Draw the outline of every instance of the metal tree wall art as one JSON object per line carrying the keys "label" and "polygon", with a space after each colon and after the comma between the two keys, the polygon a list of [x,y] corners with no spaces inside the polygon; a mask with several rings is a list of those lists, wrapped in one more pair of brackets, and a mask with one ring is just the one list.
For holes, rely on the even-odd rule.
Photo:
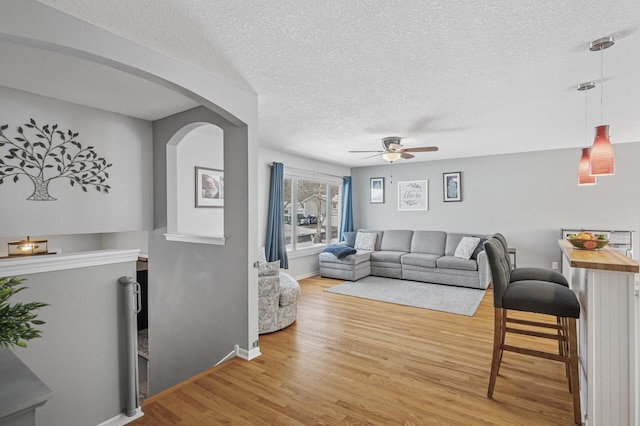
{"label": "metal tree wall art", "polygon": [[50,182],[60,178],[69,180],[71,186],[77,186],[87,193],[87,187],[95,187],[97,191],[107,193],[112,188],[105,183],[109,177],[107,170],[113,165],[95,153],[93,146],[84,147],[77,141],[78,133],[71,130],[64,132],[58,129],[58,124],[39,127],[35,120],[31,118],[29,123],[24,124],[25,129],[21,126],[17,126],[17,135],[11,139],[5,132],[9,126],[5,124],[0,127],[0,183],[4,183],[5,179],[11,179],[15,184],[23,174],[34,183],[34,191],[27,200],[40,201],[52,201],[57,199],[49,194],[48,187]]}

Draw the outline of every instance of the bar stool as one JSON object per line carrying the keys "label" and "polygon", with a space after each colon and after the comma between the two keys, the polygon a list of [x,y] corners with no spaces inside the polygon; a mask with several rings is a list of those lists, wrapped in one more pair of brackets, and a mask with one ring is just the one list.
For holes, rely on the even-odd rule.
{"label": "bar stool", "polygon": [[[510,281],[511,266],[505,257],[503,245],[498,238],[494,237],[484,243],[484,245],[492,275],[494,314],[494,343],[490,378],[487,396],[492,399],[503,353],[507,351],[563,362],[568,373],[569,389],[572,395],[575,424],[581,424],[581,414],[579,388],[576,320],[580,314],[580,308],[576,295],[569,288],[550,281],[532,280]],[[558,353],[543,351],[507,344],[506,333],[510,333],[554,340],[558,341]],[[507,317],[510,310],[550,315],[561,319],[557,324],[512,318]],[[541,328],[541,331],[517,327],[517,325]],[[557,333],[548,333],[548,329],[554,329]]]}
{"label": "bar stool", "polygon": [[[568,282],[564,275],[557,271],[549,269],[533,267],[527,267],[513,268],[511,262],[511,258],[508,252],[508,244],[506,238],[500,233],[495,233],[493,236],[502,244],[506,261],[510,269],[510,282],[528,280],[546,281],[551,282],[568,287]],[[566,330],[566,325],[559,316],[556,321],[558,326],[558,334],[563,334]],[[558,339],[559,353],[566,354],[566,339]],[[570,372],[567,366],[566,374],[569,378]]]}

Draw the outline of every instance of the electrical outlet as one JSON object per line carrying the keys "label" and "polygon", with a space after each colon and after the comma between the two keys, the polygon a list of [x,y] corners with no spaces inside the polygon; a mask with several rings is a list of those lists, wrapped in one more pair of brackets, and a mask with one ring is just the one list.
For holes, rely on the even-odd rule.
{"label": "electrical outlet", "polygon": [[551,268],[554,270],[558,270],[559,268],[558,262],[552,262],[552,264]]}

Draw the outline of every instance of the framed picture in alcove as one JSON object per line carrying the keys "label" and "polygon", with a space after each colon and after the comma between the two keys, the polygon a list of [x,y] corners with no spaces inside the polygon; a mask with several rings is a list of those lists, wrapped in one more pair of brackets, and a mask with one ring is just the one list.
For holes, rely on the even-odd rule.
{"label": "framed picture in alcove", "polygon": [[195,166],[195,208],[206,207],[224,207],[224,174],[223,170]]}

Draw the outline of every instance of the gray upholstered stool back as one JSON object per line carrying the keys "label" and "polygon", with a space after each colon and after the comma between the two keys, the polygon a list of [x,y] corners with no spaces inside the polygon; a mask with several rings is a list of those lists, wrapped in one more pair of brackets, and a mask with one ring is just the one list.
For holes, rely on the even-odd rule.
{"label": "gray upholstered stool back", "polygon": [[511,263],[511,258],[508,251],[508,244],[506,238],[500,233],[496,233],[492,235],[500,242],[503,248],[506,261],[509,266],[509,269],[513,269],[513,267]]}
{"label": "gray upholstered stool back", "polygon": [[505,292],[510,281],[510,265],[506,260],[502,243],[495,236],[492,238],[484,242],[484,246],[486,253],[492,276],[494,308],[502,308],[502,300]]}

